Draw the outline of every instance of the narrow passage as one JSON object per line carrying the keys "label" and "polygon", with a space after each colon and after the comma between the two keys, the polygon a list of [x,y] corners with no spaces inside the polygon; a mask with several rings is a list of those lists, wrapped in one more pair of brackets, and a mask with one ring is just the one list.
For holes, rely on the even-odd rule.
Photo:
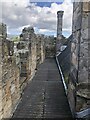
{"label": "narrow passage", "polygon": [[32,81],[28,84],[24,91],[23,96],[22,94],[22,99],[17,108],[13,116],[13,118],[70,118],[72,117],[71,114],[67,99],[62,82],[60,78],[60,76],[55,60],[52,58],[48,59],[46,59],[43,64],[40,65],[36,74]]}

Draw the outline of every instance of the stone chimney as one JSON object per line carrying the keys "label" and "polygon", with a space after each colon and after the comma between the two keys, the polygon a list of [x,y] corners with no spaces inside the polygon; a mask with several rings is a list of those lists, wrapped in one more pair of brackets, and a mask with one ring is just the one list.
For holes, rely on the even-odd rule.
{"label": "stone chimney", "polygon": [[60,52],[61,51],[61,47],[62,43],[61,44],[62,38],[62,20],[64,11],[58,11],[57,14],[57,34],[56,47],[56,53]]}
{"label": "stone chimney", "polygon": [[57,14],[57,37],[60,37],[62,34],[62,20],[64,11],[58,11]]}

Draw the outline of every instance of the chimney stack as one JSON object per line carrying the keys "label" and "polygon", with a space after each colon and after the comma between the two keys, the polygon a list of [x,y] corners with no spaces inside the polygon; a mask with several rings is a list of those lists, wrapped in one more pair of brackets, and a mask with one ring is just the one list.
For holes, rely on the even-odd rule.
{"label": "chimney stack", "polygon": [[58,11],[57,14],[57,37],[60,37],[62,34],[62,20],[64,11]]}

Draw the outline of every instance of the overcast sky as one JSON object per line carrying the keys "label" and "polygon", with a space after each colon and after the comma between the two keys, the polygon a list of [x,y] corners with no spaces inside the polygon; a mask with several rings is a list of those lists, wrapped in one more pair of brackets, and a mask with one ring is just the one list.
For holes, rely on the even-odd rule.
{"label": "overcast sky", "polygon": [[30,0],[3,0],[2,4],[0,1],[0,5],[2,6],[2,19],[0,21],[2,20],[3,23],[7,24],[8,32],[10,34],[20,34],[23,27],[24,28],[26,26],[33,26],[35,30],[36,33],[38,33],[50,35],[55,35],[56,37],[57,21],[57,11],[62,10],[64,11],[63,22],[63,34],[67,37],[71,34],[72,30],[72,17],[73,7],[71,2],[69,1],[71,0],[63,0],[65,1],[61,4],[62,3],[30,3]]}

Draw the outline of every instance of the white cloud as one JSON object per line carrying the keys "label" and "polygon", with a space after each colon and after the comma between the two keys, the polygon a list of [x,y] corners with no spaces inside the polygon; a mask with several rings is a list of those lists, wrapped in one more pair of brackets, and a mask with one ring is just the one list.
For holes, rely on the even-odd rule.
{"label": "white cloud", "polygon": [[23,1],[17,0],[3,0],[0,2],[8,4],[11,5],[9,4],[14,5],[18,5],[23,7],[28,5],[29,4],[29,0],[21,0]]}
{"label": "white cloud", "polygon": [[39,29],[39,33],[43,34],[44,33],[50,32],[51,33],[56,32],[53,30],[43,29]]}
{"label": "white cloud", "polygon": [[[17,29],[15,30],[20,31],[23,26],[27,26],[29,25],[34,27],[40,29],[39,32],[42,31],[40,32],[44,33],[46,29],[47,32],[54,31],[56,32],[57,18],[57,11],[62,10],[64,11],[63,22],[63,31],[70,31],[71,33],[72,23],[72,13],[73,9],[72,4],[70,1],[71,0],[64,0],[64,2],[65,3],[61,4],[52,3],[50,8],[48,7],[41,7],[34,5],[36,4],[31,4],[30,5],[29,0],[21,0],[23,1],[17,0],[12,1],[14,0],[3,0],[2,7],[2,18],[3,22],[7,24],[8,25],[8,29]],[[28,6],[30,7],[27,7]]]}

